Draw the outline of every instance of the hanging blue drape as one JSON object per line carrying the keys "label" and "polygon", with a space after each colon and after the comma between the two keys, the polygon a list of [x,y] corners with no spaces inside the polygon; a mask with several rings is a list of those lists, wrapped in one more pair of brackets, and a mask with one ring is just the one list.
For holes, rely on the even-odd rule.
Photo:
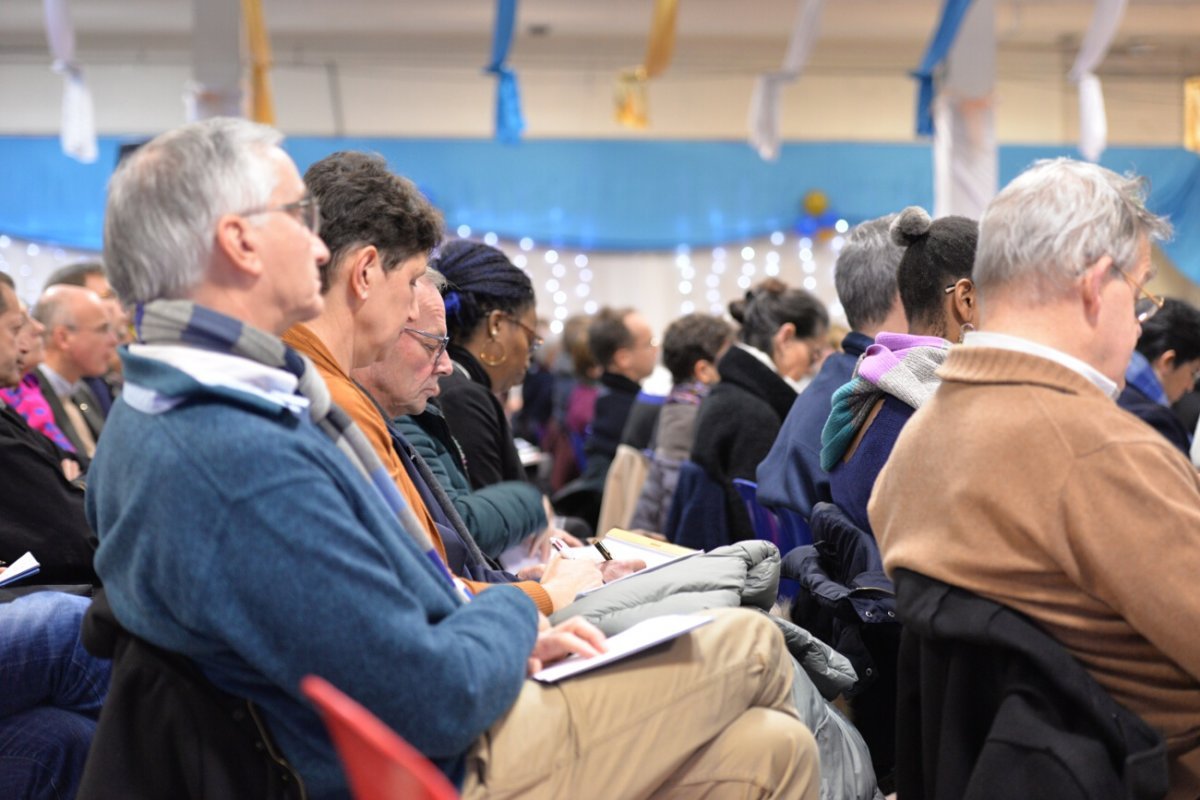
{"label": "hanging blue drape", "polygon": [[497,88],[495,118],[495,135],[498,141],[511,144],[518,142],[525,127],[521,109],[517,79],[514,71],[506,65],[514,31],[517,6],[517,0],[497,0],[496,17],[494,30],[491,60],[485,71],[497,76]]}
{"label": "hanging blue drape", "polygon": [[916,129],[918,135],[927,136],[932,135],[934,130],[931,107],[935,95],[933,77],[934,72],[950,51],[964,17],[972,0],[946,0],[936,29],[919,66],[911,75],[918,80],[918,94],[916,116]]}
{"label": "hanging blue drape", "polygon": [[[283,144],[301,169],[338,150],[355,149],[383,154],[393,170],[414,180],[443,212],[450,229],[467,224],[476,237],[491,231],[509,242],[526,236],[541,244],[600,250],[668,250],[682,244],[693,247],[727,245],[793,228],[801,214],[801,200],[809,189],[820,189],[829,197],[832,211],[852,224],[914,205],[930,208],[933,200],[931,147],[927,144],[848,142],[785,142],[777,162],[766,163],[741,142],[646,140],[527,140],[517,149],[489,139],[423,139],[291,137]],[[86,166],[63,156],[56,135],[33,137],[0,137],[0,173],[6,177],[0,196],[0,234],[83,249],[99,249],[106,184],[115,163],[119,138],[100,137],[98,162]],[[1150,179],[1149,209],[1172,218],[1176,237],[1162,248],[1185,275],[1200,284],[1200,155],[1178,147],[1109,147],[1100,162],[1116,172],[1142,175]],[[1039,158],[1081,157],[1073,147],[1054,145],[1011,145],[999,147],[999,178],[1002,186]]]}

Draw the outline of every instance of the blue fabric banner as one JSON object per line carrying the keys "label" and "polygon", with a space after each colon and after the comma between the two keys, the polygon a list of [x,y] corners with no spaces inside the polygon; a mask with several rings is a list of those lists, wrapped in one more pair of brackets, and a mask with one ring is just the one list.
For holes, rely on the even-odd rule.
{"label": "blue fabric banner", "polygon": [[[830,212],[852,224],[915,204],[932,208],[932,154],[928,144],[813,142],[783,144],[778,162],[765,163],[741,141],[531,140],[510,147],[491,140],[457,140],[295,137],[284,142],[301,169],[339,149],[359,149],[382,154],[394,170],[413,179],[443,212],[451,229],[467,224],[475,237],[490,232],[510,241],[528,236],[540,244],[596,250],[667,250],[682,245],[698,247],[737,242],[792,228],[803,214],[802,199],[812,189],[829,196]],[[36,241],[89,249],[100,249],[105,186],[115,164],[119,139],[101,136],[98,162],[86,166],[63,156],[56,136],[0,138],[0,174],[5,175],[5,191],[0,194],[0,233]],[[1200,156],[1182,148],[1110,147],[1100,163],[1119,172],[1134,172],[1151,180],[1150,209],[1171,217],[1176,237],[1163,248],[1184,274],[1200,284]],[[1038,158],[1080,157],[1072,146],[1008,146],[1000,148],[999,174],[1001,186]]]}
{"label": "blue fabric banner", "polygon": [[934,70],[945,58],[952,47],[960,26],[972,0],[946,0],[933,38],[930,42],[919,66],[911,75],[918,80],[918,95],[916,115],[916,130],[918,135],[929,136],[933,134],[934,130],[931,107],[935,95],[933,77]]}
{"label": "blue fabric banner", "polygon": [[512,144],[519,141],[525,126],[521,110],[516,73],[506,64],[513,37],[518,0],[497,0],[496,20],[494,29],[491,60],[485,71],[497,76],[497,89],[495,119],[495,135],[499,141]]}

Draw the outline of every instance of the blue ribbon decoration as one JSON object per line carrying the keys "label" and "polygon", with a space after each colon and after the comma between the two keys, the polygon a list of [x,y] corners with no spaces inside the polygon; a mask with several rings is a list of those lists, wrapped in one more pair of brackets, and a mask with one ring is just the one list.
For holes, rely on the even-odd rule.
{"label": "blue ribbon decoration", "polygon": [[498,141],[510,144],[519,142],[525,126],[521,110],[516,73],[504,63],[507,59],[513,36],[517,6],[517,0],[497,0],[496,24],[494,29],[491,61],[484,71],[498,76],[495,121],[495,136]]}
{"label": "blue ribbon decoration", "polygon": [[964,17],[972,0],[945,0],[940,18],[933,38],[930,42],[918,68],[909,74],[919,81],[916,115],[916,130],[918,135],[929,136],[934,133],[934,128],[931,107],[934,96],[933,72],[948,54],[953,44]]}

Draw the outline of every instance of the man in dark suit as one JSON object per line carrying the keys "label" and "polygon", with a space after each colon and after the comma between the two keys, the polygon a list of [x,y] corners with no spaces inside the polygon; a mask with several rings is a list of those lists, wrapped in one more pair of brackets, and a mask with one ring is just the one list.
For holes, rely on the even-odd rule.
{"label": "man in dark suit", "polygon": [[[52,273],[44,285],[43,290],[58,285],[70,285],[83,287],[92,290],[101,298],[117,333],[119,344],[127,344],[132,338],[129,318],[108,282],[102,262],[96,261],[84,261],[66,265]],[[98,400],[103,413],[106,417],[112,404],[119,392],[123,382],[120,362],[114,352],[105,375],[95,377],[87,377],[83,379]]]}
{"label": "man in dark suit", "polygon": [[88,460],[92,457],[104,423],[105,415],[102,405],[83,379],[103,375],[108,369],[117,341],[112,319],[101,298],[93,290],[71,285],[58,285],[47,289],[37,304],[33,315],[45,326],[45,357],[37,372],[39,384],[55,416],[55,421],[75,447],[78,454]]}
{"label": "man in dark suit", "polygon": [[[0,560],[10,562],[31,551],[42,565],[34,583],[61,584],[97,583],[92,563],[95,540],[84,516],[84,489],[78,466],[46,437],[30,427],[20,415],[0,401],[0,513]],[[0,272],[0,387],[16,386],[22,375],[18,365],[23,349],[18,337],[24,318],[8,275]]]}

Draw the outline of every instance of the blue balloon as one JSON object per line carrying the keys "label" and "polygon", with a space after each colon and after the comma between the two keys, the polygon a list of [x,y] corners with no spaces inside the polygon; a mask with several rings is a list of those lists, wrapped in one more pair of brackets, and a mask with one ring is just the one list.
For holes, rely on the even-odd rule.
{"label": "blue balloon", "polygon": [[805,236],[811,236],[815,234],[818,229],[817,219],[809,215],[803,215],[798,220],[795,226],[795,230],[799,233]]}

